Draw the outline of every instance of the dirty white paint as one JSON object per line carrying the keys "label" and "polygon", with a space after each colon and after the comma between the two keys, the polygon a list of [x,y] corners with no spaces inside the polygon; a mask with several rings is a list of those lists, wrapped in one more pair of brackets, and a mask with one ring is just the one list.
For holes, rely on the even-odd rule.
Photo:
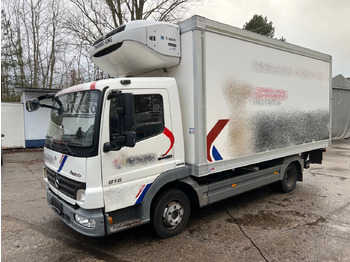
{"label": "dirty white paint", "polygon": [[111,186],[104,189],[105,208],[106,212],[115,210],[134,205],[138,199],[141,195],[141,194],[145,189],[147,184],[153,183],[153,181],[157,178],[159,174],[138,180]]}
{"label": "dirty white paint", "polygon": [[[324,61],[245,41],[207,32],[206,37],[206,70],[211,73],[206,75],[206,122],[207,133],[210,137],[212,131],[216,135],[215,140],[211,137],[208,155],[209,160],[230,160],[262,153],[268,154],[279,149],[294,147],[329,139],[329,63]],[[221,120],[227,121],[227,125],[218,129],[216,124]]]}

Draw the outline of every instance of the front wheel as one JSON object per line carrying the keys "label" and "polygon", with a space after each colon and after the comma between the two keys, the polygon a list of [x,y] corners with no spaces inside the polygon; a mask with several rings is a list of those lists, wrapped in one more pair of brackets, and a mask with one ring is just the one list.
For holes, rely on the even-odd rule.
{"label": "front wheel", "polygon": [[153,212],[153,226],[156,233],[162,238],[167,238],[172,237],[182,232],[186,225],[188,221],[190,214],[190,208],[191,210],[190,202],[186,194],[182,191],[176,189],[172,189],[163,193],[156,201],[155,206]]}

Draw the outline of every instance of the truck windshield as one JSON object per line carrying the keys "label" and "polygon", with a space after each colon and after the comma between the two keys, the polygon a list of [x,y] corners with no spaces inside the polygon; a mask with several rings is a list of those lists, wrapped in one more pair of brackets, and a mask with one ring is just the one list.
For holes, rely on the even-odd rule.
{"label": "truck windshield", "polygon": [[83,91],[61,95],[62,96],[55,97],[53,104],[53,108],[51,112],[50,122],[46,138],[46,142],[45,146],[57,151],[73,155],[77,155],[77,151],[92,149],[94,139],[96,114],[98,107],[100,95],[100,91],[95,90]]}

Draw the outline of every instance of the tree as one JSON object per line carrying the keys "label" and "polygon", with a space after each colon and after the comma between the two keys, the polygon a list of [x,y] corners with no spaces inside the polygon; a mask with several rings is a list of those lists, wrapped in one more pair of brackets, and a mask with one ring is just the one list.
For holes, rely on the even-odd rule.
{"label": "tree", "polygon": [[16,87],[47,88],[63,88],[73,84],[77,84],[108,76],[96,67],[92,62],[88,51],[94,41],[111,30],[123,24],[133,20],[148,19],[166,21],[177,21],[187,15],[192,3],[202,0],[49,0],[12,0],[3,2],[1,9],[1,87],[3,102],[13,94]]}
{"label": "tree", "polygon": [[[268,22],[266,15],[264,18],[262,15],[259,15],[255,14],[252,19],[243,26],[243,29],[253,32],[268,36],[268,37],[273,38],[274,36],[275,31],[275,27],[273,25],[272,21]],[[282,36],[279,40],[285,42],[286,40],[287,39]]]}
{"label": "tree", "polygon": [[199,0],[116,0],[69,0],[72,5],[71,11],[68,17],[66,26],[72,33],[78,37],[80,42],[91,45],[96,40],[109,31],[118,27],[125,23],[135,20],[145,20],[149,19],[159,21],[163,21],[176,22],[182,19],[184,15],[186,15],[191,4],[201,1]]}
{"label": "tree", "polygon": [[186,16],[192,4],[202,0],[87,0],[69,0],[72,8],[67,9],[72,11],[67,14],[66,27],[71,33],[74,42],[77,49],[81,50],[82,59],[89,63],[87,66],[92,74],[89,78],[98,78],[103,74],[107,76],[96,67],[90,65],[90,56],[88,50],[93,45],[94,41],[110,31],[128,22],[135,20],[145,20],[149,19],[159,21],[177,22],[182,19],[185,14]]}
{"label": "tree", "polygon": [[268,37],[273,38],[275,32],[275,28],[273,25],[272,21],[268,22],[266,15],[265,18],[261,15],[257,15],[255,14],[252,19],[243,26],[243,29],[253,32],[268,36]]}
{"label": "tree", "polygon": [[73,5],[71,16],[70,22],[74,22],[68,24],[68,27],[76,31],[78,27],[76,23],[80,25],[84,22],[87,23],[83,28],[83,30],[90,34],[100,34],[96,36],[99,37],[105,32],[118,27],[127,22],[135,20],[145,20],[150,19],[160,21],[167,21],[176,22],[183,18],[191,4],[201,1],[199,0],[88,0],[69,0]]}
{"label": "tree", "polygon": [[57,0],[48,1],[40,0],[14,0],[3,5],[2,14],[2,48],[1,52],[2,56],[2,73],[1,84],[10,90],[16,87],[51,88],[54,86],[54,73],[59,53],[66,49],[62,45],[62,24],[63,10],[61,1]]}
{"label": "tree", "polygon": [[24,72],[25,63],[23,60],[23,52],[22,43],[20,37],[20,30],[15,21],[11,20],[9,15],[4,11],[6,10],[1,10],[2,21],[1,22],[2,26],[1,35],[2,44],[1,53],[1,81],[2,101],[19,101],[19,95],[15,92],[14,87],[19,86],[23,86],[26,84],[26,80]]}

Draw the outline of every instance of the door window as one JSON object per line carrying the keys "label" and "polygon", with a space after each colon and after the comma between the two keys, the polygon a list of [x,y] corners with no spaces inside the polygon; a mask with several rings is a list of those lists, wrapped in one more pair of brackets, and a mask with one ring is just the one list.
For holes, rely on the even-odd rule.
{"label": "door window", "polygon": [[[129,131],[136,131],[136,142],[161,134],[164,130],[164,121],[163,100],[161,94],[147,94],[145,95],[134,95],[134,110],[135,114],[134,119],[134,124],[135,130],[126,130]],[[118,99],[114,97],[111,101],[110,112],[110,136],[119,135],[119,128],[117,106]]]}
{"label": "door window", "polygon": [[164,128],[164,124],[163,103],[162,96],[158,94],[152,94],[148,95],[134,95],[135,115],[135,120],[136,142],[159,134],[163,132]]}

